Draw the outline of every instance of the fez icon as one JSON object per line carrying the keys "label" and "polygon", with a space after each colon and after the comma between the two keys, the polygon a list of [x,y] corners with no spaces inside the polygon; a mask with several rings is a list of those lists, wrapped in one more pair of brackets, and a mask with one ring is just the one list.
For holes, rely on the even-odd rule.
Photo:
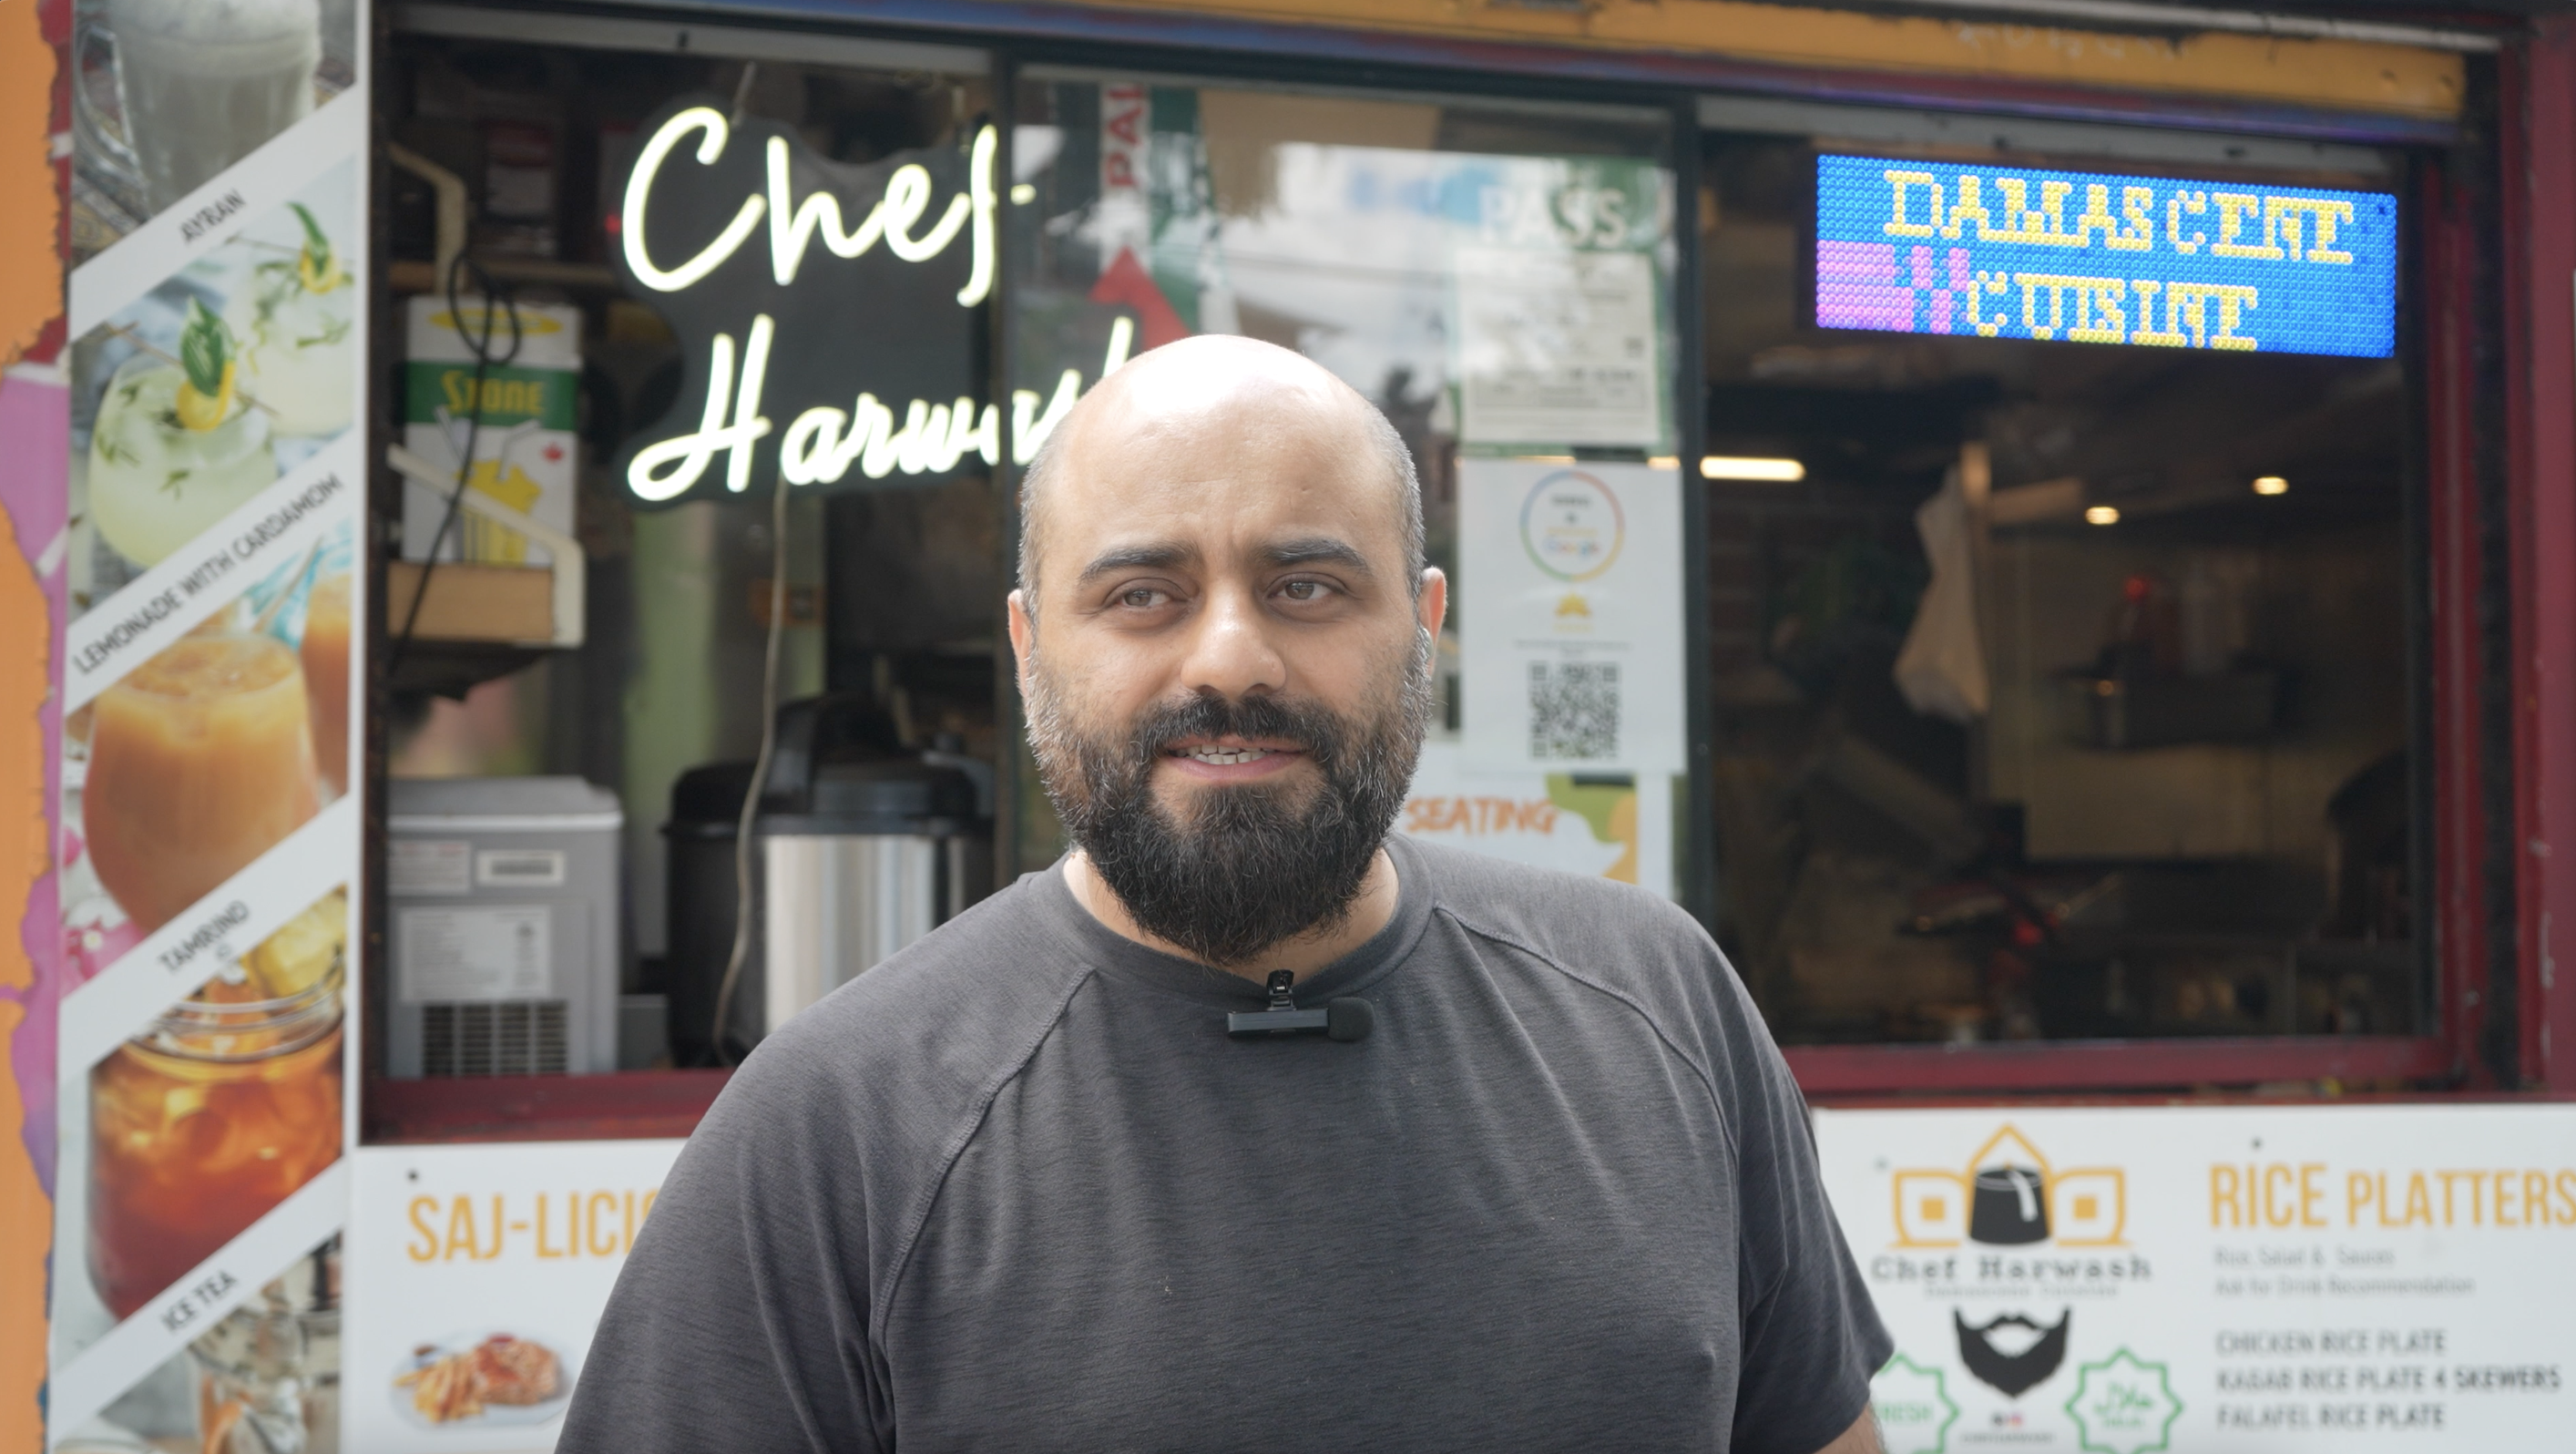
{"label": "fez icon", "polygon": [[2018,1245],[2046,1241],[2049,1231],[2044,1174],[2036,1168],[2018,1165],[1980,1167],[1974,1173],[1968,1237],[1975,1242],[1999,1245]]}
{"label": "fez icon", "polygon": [[2125,1243],[2125,1174],[2117,1168],[2058,1169],[2016,1128],[2006,1124],[1958,1170],[1906,1169],[1893,1173],[1896,1246],[1922,1248],[1956,1247],[1964,1241],[1993,1246],[2028,1246],[2052,1241],[2060,1247],[2116,1246]]}

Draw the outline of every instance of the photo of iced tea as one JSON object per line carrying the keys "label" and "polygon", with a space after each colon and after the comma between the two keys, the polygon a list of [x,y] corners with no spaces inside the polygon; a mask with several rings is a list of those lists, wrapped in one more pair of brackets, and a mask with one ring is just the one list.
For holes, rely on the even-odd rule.
{"label": "photo of iced tea", "polygon": [[343,1004],[347,905],[345,890],[335,890],[113,1051],[90,1075],[89,1272],[101,1299],[118,1319],[130,1316],[340,1157],[343,1134]]}

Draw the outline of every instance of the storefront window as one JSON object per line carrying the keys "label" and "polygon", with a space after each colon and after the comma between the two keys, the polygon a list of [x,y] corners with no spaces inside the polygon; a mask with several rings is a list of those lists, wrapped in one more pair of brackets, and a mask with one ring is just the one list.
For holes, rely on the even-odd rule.
{"label": "storefront window", "polygon": [[[541,581],[535,631],[387,615],[394,859],[407,864],[419,834],[465,847],[441,822],[489,802],[558,815],[570,838],[539,845],[555,887],[536,893],[389,875],[392,1076],[466,1077],[730,1064],[765,1029],[763,920],[735,972],[737,822],[762,741],[772,619],[780,747],[764,799],[754,838],[755,893],[771,841],[824,842],[826,790],[859,795],[928,761],[989,763],[1000,586],[984,358],[993,271],[991,102],[981,53],[849,39],[557,26],[562,45],[483,37],[451,13],[429,19],[466,33],[408,36],[389,69],[391,279],[403,368],[396,436],[435,473],[407,480],[398,576],[434,556],[436,572],[495,602],[547,549],[446,501],[470,437],[472,489],[576,540],[587,571],[578,644],[532,652],[548,621]],[[902,883],[916,933],[990,885],[988,835],[977,803],[939,797],[941,864]],[[440,958],[434,931],[509,924],[553,964],[519,976],[456,977],[487,946]],[[440,249],[463,242],[460,290],[500,298],[491,362],[476,357],[481,307],[450,308]],[[718,409],[768,421],[743,447],[693,451],[717,376]],[[773,155],[788,199],[777,227],[723,231],[747,204],[767,205]],[[466,235],[442,232],[442,186],[464,190]],[[915,222],[900,249],[884,240],[887,196]],[[782,471],[790,480],[783,533],[771,512]]]}
{"label": "storefront window", "polygon": [[1710,604],[1720,936],[1786,1043],[2422,1033],[2425,1025],[2414,780],[2406,425],[2411,403],[2396,330],[2399,220],[2390,176],[2280,173],[1719,135],[1708,140],[1699,216],[1705,251]]}
{"label": "storefront window", "polygon": [[[1132,354],[1195,333],[1245,334],[1309,355],[1380,406],[1412,448],[1422,477],[1431,558],[1454,582],[1450,624],[1440,643],[1442,706],[1401,829],[1469,847],[1674,891],[1674,785],[1684,765],[1683,640],[1671,186],[1662,116],[1597,108],[1553,109],[1391,95],[1321,95],[1142,79],[1032,78],[1018,96],[1007,262],[1014,280],[1014,377],[1023,460],[1078,394]],[[1023,757],[1021,863],[1042,865],[1061,845]]]}

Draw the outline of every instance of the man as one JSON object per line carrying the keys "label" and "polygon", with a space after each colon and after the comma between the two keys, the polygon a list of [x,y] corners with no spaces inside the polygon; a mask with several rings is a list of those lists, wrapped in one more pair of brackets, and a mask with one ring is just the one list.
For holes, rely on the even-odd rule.
{"label": "man", "polygon": [[[1024,488],[1024,554],[1009,621],[1039,769],[1077,848],[829,997],[761,1045],[712,1109],[664,1187],[593,1343],[560,1448],[570,1454],[702,1451],[1729,1450],[1753,1454],[1870,1454],[1867,1381],[1891,1350],[1825,1204],[1799,1094],[1733,974],[1695,923],[1653,894],[1390,839],[1423,734],[1446,581],[1423,564],[1418,492],[1405,447],[1367,401],[1297,354],[1237,338],[1199,338],[1142,355],[1093,391],[1052,437]],[[1265,1014],[1265,976],[1286,970],[1299,1008],[1364,998],[1374,1031],[1231,1039],[1228,1012]]]}

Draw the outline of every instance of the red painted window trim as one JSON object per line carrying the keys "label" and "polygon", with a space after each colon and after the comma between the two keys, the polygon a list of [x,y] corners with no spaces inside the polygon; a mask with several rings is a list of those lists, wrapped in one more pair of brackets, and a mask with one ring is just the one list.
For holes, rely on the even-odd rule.
{"label": "red painted window trim", "polygon": [[2508,469],[2514,552],[2512,706],[2515,778],[2517,930],[2515,1048],[2525,1084],[2559,1090],[2576,1088],[2576,985],[2557,986],[2561,965],[2576,966],[2576,285],[2576,22],[2558,18],[2535,23],[2529,38],[2502,57],[2501,235],[2505,251]]}

